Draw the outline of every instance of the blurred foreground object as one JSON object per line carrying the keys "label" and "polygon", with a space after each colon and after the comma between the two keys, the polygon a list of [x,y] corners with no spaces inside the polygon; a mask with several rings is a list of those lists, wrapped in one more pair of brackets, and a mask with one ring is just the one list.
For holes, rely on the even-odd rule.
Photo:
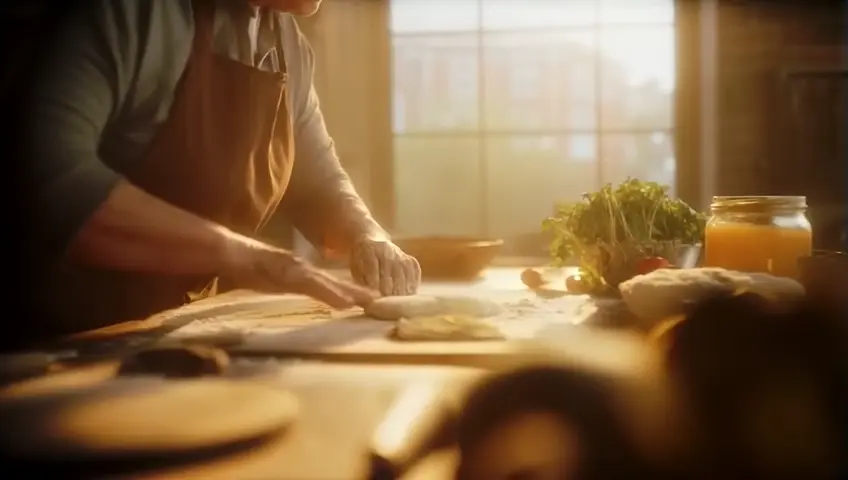
{"label": "blurred foreground object", "polygon": [[122,360],[119,370],[119,375],[152,375],[173,378],[193,378],[203,376],[214,376],[223,375],[230,363],[229,357],[225,351],[217,348],[200,345],[187,345],[185,346],[165,346],[147,349],[133,354]]}
{"label": "blurred foreground object", "polygon": [[699,465],[698,478],[749,479],[795,478],[808,480],[846,478],[848,471],[848,398],[848,323],[809,301],[791,307],[777,309],[760,295],[745,292],[723,294],[704,300],[685,318],[671,325],[663,335],[667,372],[690,420],[692,463]]}
{"label": "blurred foreground object", "polygon": [[799,261],[800,282],[805,286],[808,298],[831,310],[842,319],[848,319],[848,299],[845,292],[848,291],[848,254],[842,252],[824,251],[817,251],[808,257],[802,257]]}
{"label": "blurred foreground object", "polygon": [[298,401],[290,392],[251,382],[209,378],[174,381],[153,377],[121,377],[108,382],[79,387],[58,387],[54,390],[25,393],[4,392],[0,397],[0,413],[3,419],[3,428],[0,432],[0,454],[10,463],[33,473],[42,470],[54,474],[59,468],[67,478],[100,478],[136,474],[144,470],[219,456],[250,448],[268,438],[284,432],[298,417]]}
{"label": "blurred foreground object", "polygon": [[463,405],[456,430],[461,459],[456,478],[463,480],[551,479],[578,479],[657,478],[672,462],[671,427],[676,424],[673,405],[669,404],[650,349],[634,337],[596,332],[580,332],[557,352],[527,351],[525,364],[504,369],[485,377],[472,388]]}

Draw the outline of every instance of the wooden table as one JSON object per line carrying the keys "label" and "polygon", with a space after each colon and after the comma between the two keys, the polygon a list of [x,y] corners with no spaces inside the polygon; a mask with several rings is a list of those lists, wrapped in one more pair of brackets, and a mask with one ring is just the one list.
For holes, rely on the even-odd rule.
{"label": "wooden table", "polygon": [[[282,364],[277,373],[269,374],[251,380],[293,392],[300,402],[301,412],[296,424],[282,437],[260,448],[200,465],[153,472],[137,478],[146,479],[249,479],[337,480],[365,478],[368,467],[369,442],[376,428],[399,393],[406,387],[417,383],[428,382],[437,385],[448,385],[473,378],[481,372],[473,369],[450,367],[370,365],[341,365],[302,362]],[[58,373],[13,386],[18,392],[53,389],[57,386],[86,385],[107,380],[114,372],[115,364],[103,364],[88,368]],[[430,479],[449,478],[453,464],[449,454],[427,459],[406,477],[412,479]]]}
{"label": "wooden table", "polygon": [[[395,398],[402,389],[417,382],[429,382],[446,385],[478,374],[472,370],[436,367],[303,364],[286,367],[278,379],[268,379],[273,384],[283,386],[297,395],[302,404],[302,416],[290,435],[266,449],[254,451],[244,456],[193,470],[175,472],[154,478],[197,479],[269,478],[268,474],[272,472],[280,479],[366,479],[370,438]],[[453,465],[449,462],[429,462],[421,466],[429,474],[424,476],[412,472],[407,478],[449,479]]]}
{"label": "wooden table", "polygon": [[[434,382],[440,385],[463,380],[479,374],[479,370],[457,367],[401,365],[347,365],[323,363],[295,363],[281,368],[278,374],[263,377],[262,381],[292,391],[301,401],[302,413],[297,424],[287,436],[266,446],[235,457],[188,469],[158,472],[145,478],[197,478],[208,479],[257,478],[295,479],[299,480],[361,478],[367,467],[368,443],[373,432],[397,394],[406,386],[419,382]],[[521,268],[494,268],[478,281],[471,283],[432,283],[422,286],[425,292],[438,293],[442,292],[476,294],[484,291],[504,295],[528,295],[527,290],[520,281]],[[175,328],[173,311],[146,320],[118,325],[74,336],[72,344],[82,342],[89,345],[121,339],[141,337],[153,342]],[[84,369],[64,372],[30,382],[25,388],[36,389],[46,385],[79,385],[104,380],[114,373],[115,363],[106,363]],[[406,478],[449,478],[452,464],[449,456],[426,461]]]}

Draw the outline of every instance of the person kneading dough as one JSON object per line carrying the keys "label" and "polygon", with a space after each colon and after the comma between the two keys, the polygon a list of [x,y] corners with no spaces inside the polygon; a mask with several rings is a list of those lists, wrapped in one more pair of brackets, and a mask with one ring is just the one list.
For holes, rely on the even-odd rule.
{"label": "person kneading dough", "polygon": [[[26,336],[51,337],[147,317],[229,288],[306,295],[339,310],[366,304],[378,295],[414,295],[421,279],[418,262],[395,245],[369,212],[341,165],[324,120],[313,82],[315,56],[293,16],[315,14],[322,0],[92,0],[71,14],[34,80],[21,148],[26,161],[31,202],[32,246],[32,291],[45,292],[28,305],[38,312],[28,317],[47,322],[17,322],[17,329],[27,328]],[[277,211],[321,251],[349,258],[355,284],[339,279],[287,251],[254,239]]]}

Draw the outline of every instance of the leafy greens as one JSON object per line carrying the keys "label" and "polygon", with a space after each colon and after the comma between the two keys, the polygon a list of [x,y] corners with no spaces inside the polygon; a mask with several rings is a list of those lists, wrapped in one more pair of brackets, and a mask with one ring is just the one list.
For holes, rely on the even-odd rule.
{"label": "leafy greens", "polygon": [[691,245],[701,243],[706,222],[706,216],[696,211],[684,202],[668,196],[669,187],[653,182],[646,182],[635,179],[628,179],[614,188],[612,184],[607,184],[597,192],[584,194],[581,201],[558,206],[556,214],[543,222],[543,229],[554,234],[550,250],[555,263],[561,265],[575,259],[583,272],[584,280],[594,285],[603,284],[604,266],[599,259],[599,251],[629,251],[636,245],[640,251],[657,250],[658,246],[666,244]]}

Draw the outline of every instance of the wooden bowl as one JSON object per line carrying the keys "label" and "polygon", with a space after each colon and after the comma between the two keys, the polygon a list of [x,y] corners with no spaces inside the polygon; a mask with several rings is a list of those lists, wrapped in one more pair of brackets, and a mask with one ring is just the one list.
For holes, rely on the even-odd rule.
{"label": "wooden bowl", "polygon": [[465,280],[477,278],[491,262],[500,250],[504,240],[468,237],[434,237],[417,237],[393,239],[394,243],[400,247],[408,254],[416,258],[420,264],[423,278],[432,279],[444,279]]}

